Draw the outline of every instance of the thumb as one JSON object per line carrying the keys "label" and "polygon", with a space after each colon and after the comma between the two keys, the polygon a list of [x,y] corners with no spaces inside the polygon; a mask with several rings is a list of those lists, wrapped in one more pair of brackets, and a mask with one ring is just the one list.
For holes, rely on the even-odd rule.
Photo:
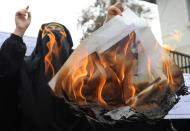
{"label": "thumb", "polygon": [[31,21],[31,12],[27,12],[28,15],[27,20]]}

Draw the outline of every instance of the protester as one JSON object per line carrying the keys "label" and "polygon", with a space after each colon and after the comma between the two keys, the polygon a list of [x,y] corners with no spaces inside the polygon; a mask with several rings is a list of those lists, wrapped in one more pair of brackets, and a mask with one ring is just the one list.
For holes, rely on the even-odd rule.
{"label": "protester", "polygon": [[[52,51],[51,53],[52,57],[51,60],[56,73],[58,69],[62,66],[71,53],[73,44],[70,34],[66,27],[60,24],[56,23],[51,23],[43,24],[37,38],[37,43],[35,48],[30,57],[25,57],[26,50],[26,46],[22,38],[31,21],[31,15],[27,8],[23,9],[17,12],[15,16],[16,29],[11,35],[3,44],[0,51],[0,65],[1,87],[2,107],[1,118],[3,123],[1,128],[4,130],[34,130],[50,130],[54,125],[50,123],[53,121],[52,110],[53,105],[52,104],[51,91],[47,84],[53,75],[49,68],[49,72],[44,72],[45,68],[45,64],[44,59],[48,52],[47,46],[48,42],[55,44],[56,47],[59,47],[58,59]],[[51,42],[54,38],[56,42]]]}
{"label": "protester", "polygon": [[[73,44],[72,39],[68,30],[65,26],[55,22],[48,23],[42,25],[37,38],[37,42],[36,46],[34,50],[30,56],[25,56],[26,50],[26,46],[22,38],[25,32],[29,26],[31,22],[31,13],[28,11],[29,7],[26,8],[18,11],[15,16],[16,29],[15,30],[8,39],[6,39],[2,46],[0,50],[0,79],[1,89],[0,93],[1,111],[0,113],[1,125],[0,129],[3,131],[49,131],[70,130],[81,129],[78,125],[82,125],[83,121],[89,121],[85,116],[83,120],[79,120],[76,116],[77,112],[73,112],[74,110],[69,109],[74,108],[67,104],[66,100],[55,97],[48,85],[48,81],[52,78],[64,63],[72,52],[72,48]],[[110,20],[113,16],[118,14],[121,15],[121,7],[119,3],[117,6],[113,6],[108,9],[108,14],[106,18],[106,21]],[[90,125],[84,125],[85,129],[91,129]],[[72,127],[74,129],[69,129]]]}

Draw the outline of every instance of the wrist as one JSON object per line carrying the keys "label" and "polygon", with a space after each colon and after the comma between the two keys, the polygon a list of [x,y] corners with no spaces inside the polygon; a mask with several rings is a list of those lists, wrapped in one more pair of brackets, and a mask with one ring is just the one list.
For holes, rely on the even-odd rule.
{"label": "wrist", "polygon": [[25,32],[26,31],[18,28],[16,28],[13,33],[14,34],[18,36],[23,37],[23,36]]}
{"label": "wrist", "polygon": [[12,39],[15,41],[20,41],[18,42],[23,43],[23,38],[17,35],[12,33],[10,37]]}

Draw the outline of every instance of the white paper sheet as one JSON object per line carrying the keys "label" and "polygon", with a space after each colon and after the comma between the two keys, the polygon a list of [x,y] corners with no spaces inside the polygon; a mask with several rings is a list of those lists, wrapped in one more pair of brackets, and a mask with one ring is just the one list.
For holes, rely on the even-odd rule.
{"label": "white paper sheet", "polygon": [[[135,31],[136,32],[138,41],[139,41],[143,48],[143,50],[141,50],[142,55],[139,55],[138,62],[138,73],[139,77],[142,73],[143,78],[145,79],[145,74],[149,75],[148,74],[147,67],[145,66],[147,62],[146,60],[148,56],[149,57],[152,63],[152,70],[154,71],[155,75],[161,76],[163,74],[161,66],[162,59],[161,56],[163,53],[162,49],[157,42],[149,27],[147,27],[145,23],[132,12],[130,10],[126,10],[123,14],[123,16],[117,16],[115,17],[103,26],[96,31],[90,36],[86,39],[82,41],[78,48],[74,51],[70,57],[64,65],[56,75],[49,83],[50,87],[54,90],[55,85],[58,75],[64,67],[70,67],[68,63],[72,63],[73,65],[77,65],[83,58],[90,54],[94,52],[100,53],[104,51],[109,48],[117,42],[133,31]],[[183,96],[178,104],[175,105],[165,118],[166,119],[174,119],[189,118],[190,120],[190,95],[186,96]],[[186,86],[190,86],[190,74],[184,74]],[[88,54],[86,54],[86,49]],[[166,54],[164,58],[166,58]],[[156,48],[154,47],[159,46]]]}

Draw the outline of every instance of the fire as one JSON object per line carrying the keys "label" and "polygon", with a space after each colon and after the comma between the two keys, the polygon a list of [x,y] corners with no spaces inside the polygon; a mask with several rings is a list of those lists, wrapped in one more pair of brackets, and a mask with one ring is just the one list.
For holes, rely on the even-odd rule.
{"label": "fire", "polygon": [[[104,107],[111,106],[131,105],[135,105],[134,102],[139,103],[141,99],[142,94],[149,92],[151,90],[159,90],[158,86],[165,88],[165,86],[160,86],[163,83],[159,84],[161,76],[156,76],[156,74],[152,68],[152,62],[150,57],[147,57],[146,62],[147,67],[148,75],[147,81],[142,81],[135,83],[135,75],[137,60],[131,49],[135,42],[136,36],[134,32],[133,32],[126,37],[104,52],[99,54],[95,52],[88,54],[88,51],[84,51],[76,55],[74,60],[69,61],[69,64],[66,64],[61,72],[58,77],[55,87],[55,94],[59,96],[64,94],[72,101],[80,105],[85,105],[90,103],[97,104]],[[163,66],[163,70],[167,79],[168,85],[176,85],[173,70],[171,70],[171,62],[164,59]],[[86,54],[82,60],[78,61],[77,60],[78,55],[82,55]],[[149,93],[147,96],[151,96]],[[146,91],[142,91],[146,89]]]}
{"label": "fire", "polygon": [[173,86],[174,82],[173,75],[172,74],[170,64],[171,66],[171,62],[168,60],[166,60],[163,64],[166,75],[167,79],[167,83],[170,84],[172,84]]}
{"label": "fire", "polygon": [[[173,32],[168,35],[164,36],[163,38],[166,43],[162,44],[161,46],[168,51],[175,51],[173,50],[177,49],[178,45],[177,45],[178,42],[179,44],[182,39],[182,32],[175,30]],[[167,43],[172,43],[174,44],[172,45]],[[173,42],[177,43],[176,44],[173,43]]]}
{"label": "fire", "polygon": [[[55,74],[55,72],[52,62],[53,56],[56,56],[54,57],[59,58],[60,50],[61,50],[61,46],[57,44],[56,38],[55,37],[52,31],[46,27],[45,27],[42,33],[42,40],[46,34],[49,38],[49,42],[48,40],[47,46],[48,52],[44,58],[45,68],[45,74],[46,74],[50,71],[52,72],[52,76],[56,75]],[[61,44],[64,40],[66,36],[65,32],[61,31],[60,32],[61,36],[62,35],[60,40]]]}
{"label": "fire", "polygon": [[97,98],[98,96],[98,101],[100,104],[105,106],[106,105],[107,105],[106,101],[103,99],[102,95],[103,89],[106,83],[106,78],[107,76],[103,66],[100,65],[102,64],[98,64],[96,63],[97,68],[100,72],[101,73],[100,78],[100,80],[98,86],[99,84],[98,89],[98,93]]}
{"label": "fire", "polygon": [[173,40],[179,42],[181,41],[182,37],[182,32],[177,30],[175,30],[169,34],[165,36],[164,35],[164,39],[169,40]]}
{"label": "fire", "polygon": [[48,35],[50,39],[50,40],[47,44],[48,52],[44,59],[45,61],[45,73],[47,74],[50,68],[52,71],[53,76],[55,73],[52,63],[51,64],[52,59],[52,55],[54,52],[53,53],[53,48],[55,44],[56,40],[55,42],[55,37],[50,31],[50,35],[49,33]]}
{"label": "fire", "polygon": [[168,45],[167,44],[163,44],[162,47],[168,51],[174,51],[174,49]]}
{"label": "fire", "polygon": [[152,65],[151,66],[151,61],[150,57],[146,58],[148,59],[147,62],[147,67],[149,76],[153,81],[155,79],[154,75],[153,75],[151,67]]}
{"label": "fire", "polygon": [[[136,91],[135,86],[133,80],[134,70],[136,59],[133,55],[130,49],[134,42],[136,37],[134,31],[130,35],[120,42],[115,46],[100,54],[94,53],[86,57],[81,61],[77,64],[73,61],[72,67],[68,67],[64,70],[62,72],[60,76],[56,85],[55,92],[57,94],[61,94],[62,91],[66,92],[66,95],[73,101],[79,104],[84,105],[90,102],[97,103],[102,106],[106,106],[112,104],[121,104],[126,102],[131,97],[135,96]],[[87,51],[82,53],[88,53]]]}
{"label": "fire", "polygon": [[84,61],[82,61],[82,65],[84,65],[82,67],[76,70],[72,76],[72,81],[71,85],[73,89],[73,92],[76,100],[78,98],[84,101],[86,101],[86,100],[82,93],[82,89],[84,85],[84,81],[83,77],[84,79],[86,75],[87,77],[87,69],[86,71],[87,63],[88,62],[87,59],[84,59]]}

